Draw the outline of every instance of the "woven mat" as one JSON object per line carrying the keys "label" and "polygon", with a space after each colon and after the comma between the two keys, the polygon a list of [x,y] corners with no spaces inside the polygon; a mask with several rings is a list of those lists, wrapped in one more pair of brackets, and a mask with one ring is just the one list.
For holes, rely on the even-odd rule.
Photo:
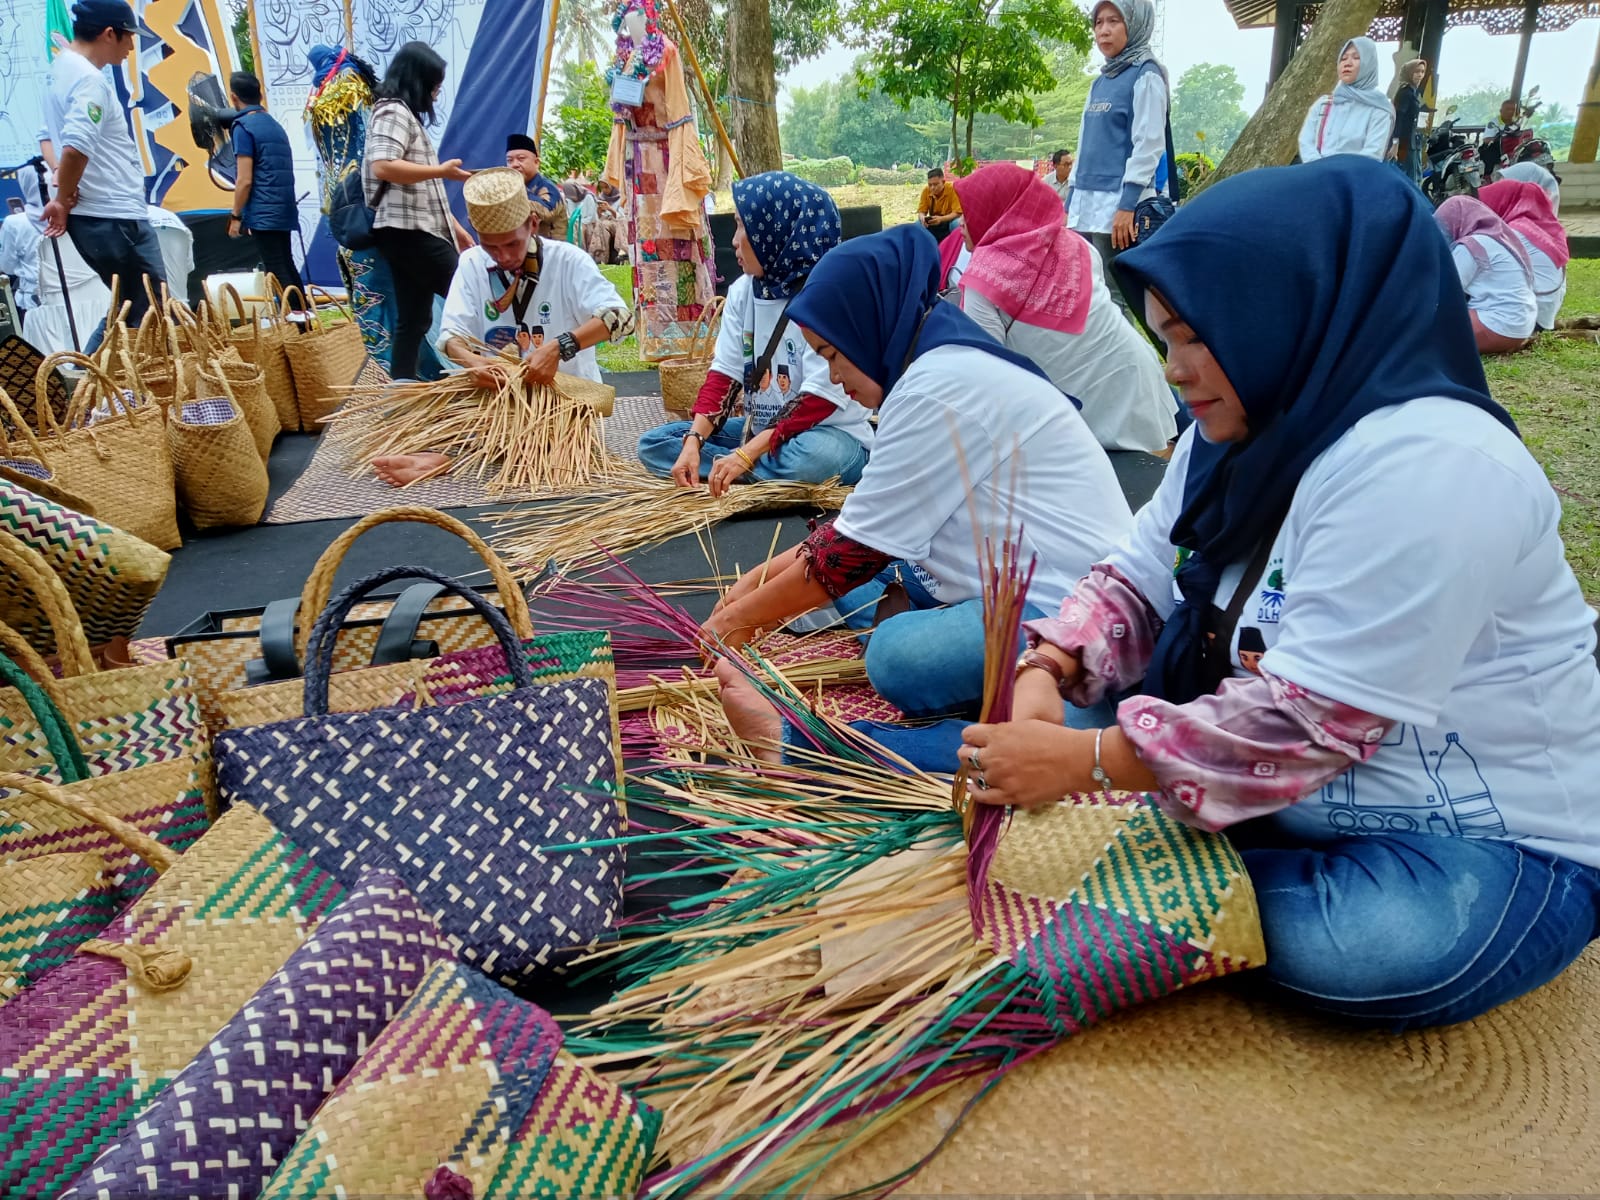
{"label": "woven mat", "polygon": [[[1600,1185],[1600,948],[1597,944],[1554,983],[1465,1025],[1396,1037],[1349,1031],[1217,985],[1206,985],[1118,1017],[1023,1066],[982,1101],[935,1159],[903,1188],[902,1195],[1054,1195],[1093,1193],[1159,1195],[1453,1195],[1596,1194]],[[931,1149],[975,1090],[969,1086],[946,1093],[847,1157],[814,1185],[818,1196],[851,1191],[903,1169]]]}
{"label": "woven mat", "polygon": [[[298,481],[272,505],[263,522],[267,524],[290,524],[299,522],[360,517],[400,503],[444,509],[479,506],[532,499],[529,494],[490,495],[482,483],[472,479],[457,478],[449,474],[397,491],[368,474],[353,479],[348,473],[338,442],[324,437]],[[626,463],[637,464],[637,444],[642,433],[668,420],[659,396],[616,397],[614,413],[604,421],[604,439],[609,452]]]}

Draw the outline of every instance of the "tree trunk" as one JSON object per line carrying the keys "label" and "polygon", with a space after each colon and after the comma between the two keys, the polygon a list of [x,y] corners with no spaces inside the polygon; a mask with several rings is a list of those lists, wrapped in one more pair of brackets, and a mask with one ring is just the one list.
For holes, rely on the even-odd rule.
{"label": "tree trunk", "polygon": [[1257,167],[1285,165],[1291,162],[1298,149],[1298,137],[1311,104],[1321,95],[1330,92],[1336,82],[1337,59],[1345,42],[1367,32],[1381,5],[1381,0],[1329,0],[1323,6],[1305,42],[1295,54],[1207,184]]}
{"label": "tree trunk", "polygon": [[727,34],[731,120],[730,135],[746,176],[783,169],[777,106],[777,84],[769,0],[730,0],[727,10]]}
{"label": "tree trunk", "polygon": [[969,160],[973,159],[973,143],[975,112],[975,107],[969,107],[967,115],[965,150],[965,158]]}

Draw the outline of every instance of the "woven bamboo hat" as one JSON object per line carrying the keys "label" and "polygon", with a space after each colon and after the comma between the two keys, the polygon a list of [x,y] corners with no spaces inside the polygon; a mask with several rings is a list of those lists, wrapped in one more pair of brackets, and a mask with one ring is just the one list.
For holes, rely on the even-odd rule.
{"label": "woven bamboo hat", "polygon": [[530,220],[532,207],[522,175],[512,167],[497,167],[476,172],[462,185],[470,222],[480,235],[494,235],[511,233]]}

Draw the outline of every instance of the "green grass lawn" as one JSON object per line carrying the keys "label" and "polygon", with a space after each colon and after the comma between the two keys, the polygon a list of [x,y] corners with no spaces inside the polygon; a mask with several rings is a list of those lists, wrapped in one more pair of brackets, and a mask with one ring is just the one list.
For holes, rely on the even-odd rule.
{"label": "green grass lawn", "polygon": [[[1532,452],[1541,464],[1564,503],[1563,531],[1572,564],[1589,601],[1600,604],[1600,345],[1542,337],[1530,350],[1506,358],[1486,360],[1486,371],[1495,396],[1513,413]],[[879,205],[888,225],[913,218],[918,190],[913,186],[879,187],[857,185],[832,190],[840,205]],[[1569,291],[1563,315],[1600,314],[1600,260],[1574,260],[1569,267]],[[635,371],[652,369],[638,358],[636,338],[599,347],[599,363],[605,371]],[[631,268],[625,265],[602,268],[626,299],[632,300]],[[717,211],[728,211],[732,199],[727,192],[717,195]]]}

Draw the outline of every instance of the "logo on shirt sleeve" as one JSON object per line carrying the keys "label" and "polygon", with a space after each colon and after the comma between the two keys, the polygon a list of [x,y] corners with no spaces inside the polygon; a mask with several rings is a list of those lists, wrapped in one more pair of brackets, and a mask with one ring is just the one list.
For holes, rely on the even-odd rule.
{"label": "logo on shirt sleeve", "polygon": [[540,324],[549,327],[552,323],[552,309],[550,303],[546,302],[538,305],[538,318]]}
{"label": "logo on shirt sleeve", "polygon": [[1280,560],[1274,564],[1263,588],[1260,593],[1260,604],[1257,615],[1257,622],[1265,624],[1276,624],[1280,622],[1285,598],[1286,581]]}
{"label": "logo on shirt sleeve", "polygon": [[101,120],[103,116],[103,109],[101,105],[91,102],[86,105],[86,112],[91,122],[98,124]]}

